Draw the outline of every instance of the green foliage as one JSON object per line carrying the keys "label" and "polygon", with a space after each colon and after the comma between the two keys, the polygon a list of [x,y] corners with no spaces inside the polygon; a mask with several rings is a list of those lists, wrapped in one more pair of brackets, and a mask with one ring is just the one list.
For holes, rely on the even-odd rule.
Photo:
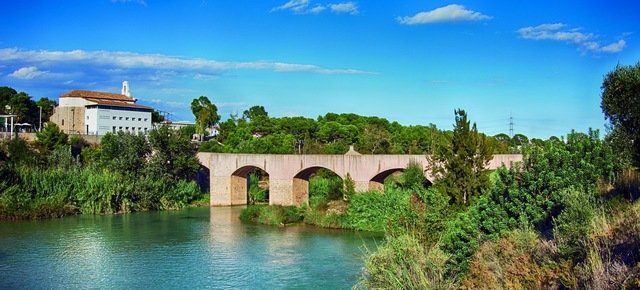
{"label": "green foliage", "polygon": [[0,219],[14,219],[56,217],[69,214],[80,213],[88,213],[92,214],[126,212],[144,210],[173,209],[184,207],[201,195],[197,184],[191,182],[181,181],[175,183],[167,179],[155,179],[147,177],[136,178],[116,172],[105,170],[97,170],[87,167],[53,168],[44,169],[20,167],[15,172],[14,182],[0,193]]}
{"label": "green foliage", "polygon": [[261,214],[262,208],[265,206],[253,205],[248,205],[247,207],[240,212],[239,218],[241,221],[248,222],[257,222],[258,218]]}
{"label": "green foliage", "polygon": [[241,211],[240,218],[241,220],[246,221],[258,222],[263,224],[274,225],[284,225],[301,222],[304,217],[304,209],[293,206],[287,206],[275,205],[271,206],[251,205]]}
{"label": "green foliage", "polygon": [[143,135],[132,135],[120,131],[116,134],[108,133],[101,138],[100,147],[100,154],[99,162],[101,167],[104,167],[116,172],[121,172],[128,174],[139,175],[147,161],[147,159],[151,153],[151,148]]}
{"label": "green foliage", "polygon": [[38,124],[39,120],[39,109],[36,104],[26,92],[18,92],[14,89],[9,87],[4,86],[0,88],[0,110],[5,111],[6,106],[10,107],[8,112],[17,116],[14,121],[16,123],[21,123]]}
{"label": "green foliage", "polygon": [[[640,140],[640,101],[638,97],[640,90],[640,62],[633,66],[625,66],[619,65],[605,76],[601,87],[602,91],[602,96],[601,107],[606,119],[608,119],[614,132],[627,137],[619,138],[620,142],[616,142],[616,147],[633,154],[632,158],[635,166],[640,166],[640,142],[628,143],[623,140]],[[630,146],[634,149],[629,151]]]}
{"label": "green foliage", "polygon": [[567,257],[573,258],[574,260],[581,261],[585,259],[587,254],[583,240],[589,235],[592,230],[591,224],[596,212],[597,207],[594,194],[591,190],[587,191],[577,190],[571,188],[562,192],[562,201],[564,208],[560,214],[554,220],[554,228],[553,230],[555,238],[559,241],[559,249],[560,253]]}
{"label": "green foliage", "polygon": [[421,242],[420,238],[408,233],[392,237],[374,252],[369,252],[365,261],[365,273],[357,285],[369,289],[448,289],[452,287],[453,279],[445,270],[450,257],[436,246],[430,247]]}
{"label": "green foliage", "polygon": [[46,150],[50,151],[63,146],[67,145],[68,141],[68,136],[63,132],[59,128],[56,124],[51,122],[48,122],[44,124],[43,132],[37,132],[35,144],[42,147],[45,151]]}
{"label": "green foliage", "polygon": [[149,144],[153,153],[147,162],[148,163],[147,170],[157,177],[164,176],[178,180],[190,180],[194,179],[200,165],[196,156],[189,137],[179,132],[172,129],[168,125],[164,125],[155,130],[150,131],[148,136]]}
{"label": "green foliage", "polygon": [[6,159],[6,164],[13,166],[21,165],[30,166],[34,166],[38,164],[40,157],[38,153],[32,150],[26,140],[21,138],[14,138],[12,139],[3,141],[2,146],[5,152],[2,152]]}
{"label": "green foliage", "polygon": [[386,189],[383,195],[377,191],[372,191],[359,193],[351,197],[349,211],[349,227],[359,230],[378,232],[384,232],[388,225],[397,228],[401,226],[403,221],[415,218],[415,214],[411,210],[410,201],[411,193],[397,188]]}
{"label": "green foliage", "polygon": [[416,187],[425,188],[429,183],[424,174],[422,166],[416,160],[411,160],[406,168],[400,178],[400,183],[402,187],[406,189],[410,189]]}
{"label": "green foliage", "polygon": [[[514,166],[510,169],[500,168],[496,172],[491,190],[465,211],[458,214],[449,224],[443,238],[442,248],[452,256],[452,270],[463,273],[468,269],[469,258],[483,241],[499,239],[505,232],[518,228],[537,227],[543,231],[547,231],[547,225],[564,208],[566,212],[562,211],[555,224],[559,227],[557,233],[569,237],[564,244],[568,246],[567,253],[574,249],[575,236],[563,226],[573,227],[581,224],[586,219],[578,219],[575,224],[569,223],[567,219],[588,216],[589,204],[582,209],[578,209],[576,201],[580,199],[580,204],[592,201],[584,195],[578,197],[573,195],[563,196],[563,192],[592,192],[600,180],[606,180],[611,173],[613,168],[610,148],[598,138],[598,132],[589,130],[589,134],[571,132],[568,136],[567,143],[548,141],[544,148],[535,147],[527,149],[522,166]],[[579,233],[585,227],[573,229]]]}
{"label": "green foliage", "polygon": [[267,190],[260,188],[258,184],[260,178],[257,174],[253,173],[249,175],[249,188],[247,192],[249,201],[249,205],[250,204],[262,203],[268,201],[268,194]]}
{"label": "green foliage", "polygon": [[216,140],[210,140],[208,141],[202,142],[198,148],[199,153],[200,152],[225,152],[222,150],[224,150],[223,146]]}
{"label": "green foliage", "polygon": [[[56,101],[54,100],[50,100],[46,97],[41,97],[36,103],[37,106],[42,108],[42,116],[41,114],[42,119],[40,120],[43,124],[49,121],[50,117],[53,113],[54,109],[58,105]],[[38,118],[40,119],[40,112],[38,112]]]}
{"label": "green foliage", "polygon": [[162,122],[165,120],[164,116],[159,113],[161,112],[159,112],[154,109],[154,110],[151,111],[151,119],[153,124],[157,124]]}
{"label": "green foliage", "polygon": [[350,174],[351,173],[347,173],[344,182],[343,198],[345,201],[349,201],[351,196],[355,195],[356,194],[355,187],[355,183]]}
{"label": "green foliage", "polygon": [[181,127],[178,129],[178,133],[182,136],[181,137],[186,139],[189,140],[197,133],[197,126],[195,125],[186,125],[188,126]]}
{"label": "green foliage", "polygon": [[463,207],[468,206],[471,200],[478,197],[482,191],[490,187],[489,174],[486,166],[492,158],[493,148],[491,148],[484,135],[477,132],[476,124],[470,125],[465,110],[455,110],[455,117],[456,121],[449,146],[440,146],[434,154],[432,162],[433,165],[432,172],[437,179],[434,185],[451,197],[451,202],[458,206]]}
{"label": "green foliage", "polygon": [[309,179],[309,205],[313,208],[315,208],[322,204],[326,204],[330,201],[327,195],[329,191],[329,180],[325,178],[317,177],[313,177]]}
{"label": "green foliage", "polygon": [[218,114],[217,106],[210,101],[206,96],[200,96],[199,98],[195,99],[191,102],[191,109],[196,119],[197,129],[197,133],[202,135],[205,134],[206,128],[215,125],[220,120],[220,116]]}
{"label": "green foliage", "polygon": [[390,141],[391,137],[389,132],[387,130],[376,125],[369,124],[363,128],[363,130],[358,139],[358,149],[362,151],[371,154],[378,154],[388,152],[390,145]]}
{"label": "green foliage", "polygon": [[[116,135],[108,134],[102,138],[100,146],[88,146],[84,140],[76,137],[71,140],[72,145],[55,145],[46,150],[47,154],[41,155],[31,149],[23,139],[14,139],[3,143],[0,164],[0,219],[15,219],[53,217],[78,213],[110,213],[146,210],[175,209],[188,205],[202,196],[198,185],[188,181],[199,167],[189,140],[166,126],[149,135],[149,141],[142,135],[137,136],[121,133]],[[43,132],[47,136],[55,136],[48,127]],[[43,138],[40,140],[56,140],[56,138]],[[79,162],[82,158],[86,163]],[[150,154],[153,147],[154,154]]]}

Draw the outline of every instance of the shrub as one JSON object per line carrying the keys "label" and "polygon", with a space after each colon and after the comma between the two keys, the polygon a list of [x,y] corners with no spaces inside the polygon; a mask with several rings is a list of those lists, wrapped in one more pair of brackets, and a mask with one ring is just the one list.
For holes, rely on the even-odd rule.
{"label": "shrub", "polygon": [[410,233],[405,233],[387,239],[384,245],[378,248],[376,252],[369,253],[365,261],[365,267],[364,274],[357,286],[369,289],[448,289],[452,287],[453,280],[451,276],[447,275],[445,266],[450,257],[436,245],[428,247],[416,236]]}
{"label": "shrub", "polygon": [[596,211],[595,199],[592,191],[584,191],[572,189],[563,191],[563,203],[565,207],[559,215],[554,220],[554,227],[553,231],[554,235],[559,242],[558,246],[560,253],[575,260],[580,261],[584,260],[587,254],[584,242],[584,239],[590,234],[592,220]]}

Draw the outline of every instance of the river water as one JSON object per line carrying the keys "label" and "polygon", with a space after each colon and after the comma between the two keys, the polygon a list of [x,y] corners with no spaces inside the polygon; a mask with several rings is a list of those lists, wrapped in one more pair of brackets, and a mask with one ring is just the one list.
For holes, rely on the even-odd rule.
{"label": "river water", "polygon": [[202,207],[178,211],[148,212],[118,215],[82,215],[58,219],[30,221],[0,221],[0,289],[221,289],[348,289],[357,282],[363,267],[363,246],[373,250],[381,236],[349,231],[320,229],[308,226],[281,227],[242,223],[238,219],[240,207]]}

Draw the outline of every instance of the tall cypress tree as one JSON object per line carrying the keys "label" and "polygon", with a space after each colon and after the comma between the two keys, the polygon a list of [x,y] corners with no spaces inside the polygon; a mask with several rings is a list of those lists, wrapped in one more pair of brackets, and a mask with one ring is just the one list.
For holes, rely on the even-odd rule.
{"label": "tall cypress tree", "polygon": [[434,168],[434,176],[439,177],[435,184],[442,192],[450,196],[450,200],[453,204],[461,206],[468,206],[471,200],[480,195],[483,190],[490,187],[489,173],[486,167],[492,158],[492,148],[485,135],[478,133],[476,124],[471,125],[464,110],[459,109],[454,111],[455,115],[455,122],[454,129],[447,146],[440,148],[434,154],[434,160],[437,165]]}

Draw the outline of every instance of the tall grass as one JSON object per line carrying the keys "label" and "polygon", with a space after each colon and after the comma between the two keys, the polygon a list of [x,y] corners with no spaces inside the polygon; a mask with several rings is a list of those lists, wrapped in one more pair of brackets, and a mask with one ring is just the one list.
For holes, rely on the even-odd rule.
{"label": "tall grass", "polygon": [[137,178],[105,170],[98,170],[88,167],[73,167],[67,168],[53,168],[43,169],[39,168],[19,167],[15,169],[15,179],[8,188],[0,192],[0,218],[7,219],[46,218],[80,213],[105,214],[146,210],[169,209],[175,209],[183,207],[200,197],[201,193],[198,187],[195,183],[162,178],[153,178],[145,176]]}

